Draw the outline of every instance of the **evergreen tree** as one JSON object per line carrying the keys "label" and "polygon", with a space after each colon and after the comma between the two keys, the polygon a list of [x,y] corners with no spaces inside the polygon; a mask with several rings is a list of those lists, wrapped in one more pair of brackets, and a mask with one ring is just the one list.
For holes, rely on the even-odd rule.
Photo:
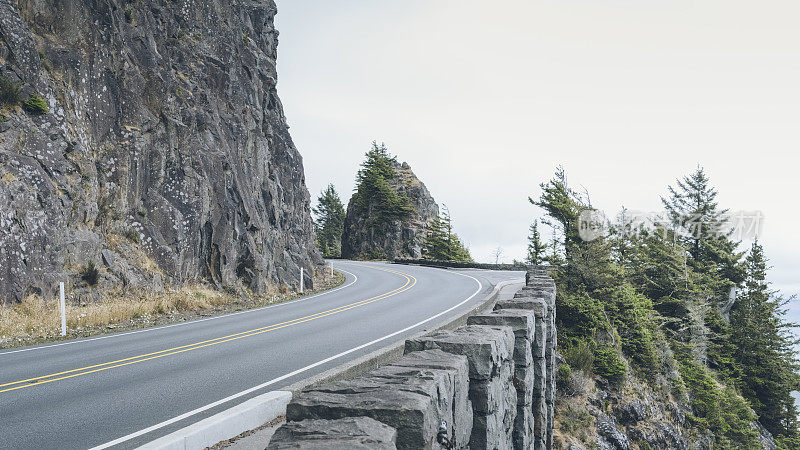
{"label": "evergreen tree", "polygon": [[548,251],[543,258],[546,263],[552,266],[558,267],[564,264],[564,258],[561,249],[563,246],[559,240],[557,230],[553,228],[550,242],[546,246]]}
{"label": "evergreen tree", "polygon": [[391,155],[384,144],[379,145],[373,141],[372,148],[365,154],[366,158],[357,174],[355,192],[353,196],[355,207],[364,215],[370,218],[368,225],[373,231],[379,233],[385,231],[385,227],[392,222],[406,219],[413,213],[413,209],[408,198],[397,194],[390,183],[397,178],[396,168],[397,164],[396,157]]}
{"label": "evergreen tree", "polygon": [[702,167],[698,167],[696,171],[682,179],[677,180],[677,187],[668,186],[669,197],[661,199],[671,221],[682,236],[678,238],[687,249],[690,256],[689,263],[697,273],[705,275],[705,282],[718,298],[724,298],[733,287],[743,281],[744,275],[739,262],[744,254],[736,251],[738,243],[729,239],[729,230],[725,230],[724,217],[728,210],[719,208],[716,198],[718,194],[712,186]]}
{"label": "evergreen tree", "polygon": [[[712,186],[702,167],[698,167],[695,172],[677,181],[677,187],[668,187],[670,197],[661,199],[676,232],[676,238],[687,250],[688,255],[687,264],[694,274],[695,281],[692,286],[693,293],[684,302],[690,312],[704,311],[703,327],[692,326],[688,329],[708,331],[708,336],[701,337],[701,341],[707,344],[708,365],[727,377],[732,376],[736,370],[729,338],[730,326],[722,316],[722,309],[732,289],[744,280],[744,273],[740,261],[743,254],[736,251],[738,244],[729,238],[730,231],[724,229],[724,216],[728,211],[719,207],[716,199],[717,191]],[[696,324],[697,314],[691,314],[683,319]],[[696,356],[705,358],[707,351],[700,351]],[[690,331],[690,339],[696,339],[695,334]]]}
{"label": "evergreen tree", "polygon": [[545,257],[546,245],[542,243],[540,234],[538,230],[538,221],[535,219],[530,228],[530,234],[528,238],[527,256],[525,261],[529,264],[534,265],[539,265],[543,263]]}
{"label": "evergreen tree", "polygon": [[448,261],[462,261],[471,262],[472,258],[468,250],[461,241],[459,237],[453,232],[452,222],[449,210],[446,205],[442,205],[439,216],[435,218],[429,227],[424,248],[424,257],[428,259]]}
{"label": "evergreen tree", "polygon": [[800,377],[797,372],[798,364],[793,348],[799,341],[789,333],[795,325],[785,321],[786,312],[784,308],[786,301],[775,295],[766,279],[767,263],[762,246],[755,240],[745,261],[746,277],[744,288],[739,294],[731,311],[731,340],[733,353],[739,372],[738,382],[744,397],[748,399],[759,417],[759,422],[779,439],[791,440],[799,438],[797,421],[798,413],[791,392],[800,388]]}
{"label": "evergreen tree", "polygon": [[620,277],[613,262],[609,243],[603,236],[590,241],[585,241],[579,236],[578,223],[582,211],[593,210],[589,202],[569,187],[564,169],[559,166],[551,180],[540,185],[542,192],[538,200],[529,198],[529,202],[543,209],[549,218],[541,220],[560,232],[563,244],[565,261],[564,276],[569,291],[587,290],[589,294],[605,289],[611,288]]}
{"label": "evergreen tree", "polygon": [[317,244],[324,257],[337,257],[341,256],[341,242],[345,217],[345,209],[333,184],[329,184],[326,189],[321,192],[317,200],[318,204],[313,210],[317,218],[314,224],[317,237]]}

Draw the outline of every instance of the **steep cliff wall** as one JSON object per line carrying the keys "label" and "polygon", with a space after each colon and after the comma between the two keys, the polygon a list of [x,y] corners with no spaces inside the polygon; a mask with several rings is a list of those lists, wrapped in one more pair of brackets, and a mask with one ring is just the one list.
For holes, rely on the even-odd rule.
{"label": "steep cliff wall", "polygon": [[58,280],[81,283],[78,273],[92,261],[100,267],[99,286],[158,287],[162,281],[209,280],[220,287],[241,284],[257,292],[265,289],[269,280],[297,283],[299,265],[310,271],[321,261],[314,244],[309,198],[304,179],[302,159],[291,140],[276,89],[277,32],[272,22],[277,9],[273,1],[173,0],[122,0],[65,2],[54,0],[0,0],[0,76],[20,86],[21,101],[36,93],[44,99],[47,111],[21,108],[21,102],[3,104],[0,135],[0,302],[17,300],[32,292],[50,296]]}
{"label": "steep cliff wall", "polygon": [[342,240],[342,256],[346,258],[420,258],[427,228],[439,214],[439,207],[424,184],[415,175],[408,164],[394,162],[396,177],[390,181],[390,188],[400,196],[408,198],[414,211],[411,216],[403,220],[396,220],[388,224],[377,227],[371,225],[370,206],[359,210],[352,197],[348,204]]}

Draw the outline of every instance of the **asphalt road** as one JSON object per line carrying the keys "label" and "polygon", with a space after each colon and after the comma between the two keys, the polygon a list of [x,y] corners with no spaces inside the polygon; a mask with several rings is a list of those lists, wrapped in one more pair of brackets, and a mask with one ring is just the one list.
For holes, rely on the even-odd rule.
{"label": "asphalt road", "polygon": [[346,283],[334,290],[270,307],[174,325],[39,346],[0,351],[0,449],[81,449],[97,447],[133,448],[261,394],[278,389],[384,346],[468,308],[485,298],[499,281],[523,278],[523,272],[463,271],[374,263],[335,261],[333,265],[346,273]]}

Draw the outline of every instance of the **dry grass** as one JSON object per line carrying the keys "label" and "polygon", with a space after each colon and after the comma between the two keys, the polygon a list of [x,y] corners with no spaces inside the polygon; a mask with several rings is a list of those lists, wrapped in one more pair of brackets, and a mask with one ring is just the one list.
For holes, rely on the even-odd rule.
{"label": "dry grass", "polygon": [[[206,316],[282,302],[298,297],[297,293],[290,292],[285,286],[271,288],[262,296],[254,296],[244,291],[232,293],[218,291],[206,286],[196,285],[166,291],[161,293],[146,291],[110,292],[102,294],[100,301],[85,303],[67,302],[67,318],[68,338],[99,334],[109,329],[134,329],[172,322],[195,319],[198,315]],[[33,294],[18,304],[0,305],[0,349],[60,339],[60,314],[57,300],[45,300]],[[316,278],[318,289],[313,292],[328,289],[343,284],[344,276],[340,273],[332,280],[320,272]]]}
{"label": "dry grass", "polygon": [[[206,310],[236,302],[235,297],[201,286],[195,286],[162,293],[140,293],[136,295],[109,295],[99,302],[79,305],[69,304],[67,310],[67,328],[74,330],[80,330],[87,328],[100,327],[179,312]],[[21,338],[45,339],[58,334],[60,327],[60,318],[57,300],[46,300],[34,295],[17,304],[0,307],[0,346],[7,346],[9,342]]]}

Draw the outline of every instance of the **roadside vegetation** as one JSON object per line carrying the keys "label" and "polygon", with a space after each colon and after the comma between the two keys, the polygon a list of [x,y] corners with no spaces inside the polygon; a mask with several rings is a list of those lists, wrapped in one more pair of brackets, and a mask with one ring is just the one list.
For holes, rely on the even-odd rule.
{"label": "roadside vegetation", "polygon": [[314,223],[318,247],[324,258],[336,258],[341,256],[342,237],[346,213],[342,202],[333,184],[329,184],[326,189],[321,192],[317,200],[317,206],[312,209],[316,217]]}
{"label": "roadside vegetation", "polygon": [[[102,293],[100,301],[79,303],[67,300],[67,326],[68,334],[65,339],[60,336],[61,319],[57,300],[45,300],[37,295],[31,295],[19,303],[0,306],[0,348],[7,348],[58,340],[90,336],[113,331],[129,330],[173,323],[260,307],[296,299],[300,295],[285,288],[272,287],[266,294],[256,296],[245,292],[234,293],[215,290],[208,286],[196,285],[175,289],[168,289],[161,293],[149,291],[123,291]],[[341,285],[345,279],[343,273],[335,272],[332,279],[327,270],[321,270],[315,280],[316,290],[304,292],[308,295]]]}
{"label": "roadside vegetation", "polygon": [[428,229],[425,244],[423,248],[423,258],[442,261],[474,262],[469,251],[458,236],[453,231],[452,222],[449,210],[446,205],[442,205],[439,216],[436,217]]}
{"label": "roadside vegetation", "polygon": [[[570,189],[565,172],[560,167],[551,180],[541,185],[541,195],[529,201],[545,212],[544,222],[556,230],[551,243],[543,244],[536,222],[531,228],[528,263],[546,262],[554,267],[553,275],[558,287],[556,302],[559,350],[565,361],[558,370],[560,438],[564,443],[574,438],[590,445],[584,438],[594,432],[590,422],[576,417],[574,409],[580,404],[588,405],[595,387],[616,398],[639,399],[648,392],[665,403],[685,409],[684,434],[688,439],[710,441],[713,448],[761,448],[756,420],[771,433],[780,448],[800,448],[797,410],[790,392],[800,388],[797,357],[792,348],[797,342],[789,331],[796,325],[786,322],[785,300],[770,289],[766,276],[767,260],[757,239],[746,252],[739,249],[740,244],[727,233],[715,233],[726,212],[716,201],[717,193],[702,168],[679,180],[662,199],[667,215],[656,231],[638,227],[627,220],[625,210],[611,231],[592,240],[583,240],[577,225],[583,211],[594,210],[587,196]],[[606,401],[597,404],[599,409],[611,411]],[[694,233],[680,232],[692,224]],[[638,448],[649,448],[645,442]]]}

